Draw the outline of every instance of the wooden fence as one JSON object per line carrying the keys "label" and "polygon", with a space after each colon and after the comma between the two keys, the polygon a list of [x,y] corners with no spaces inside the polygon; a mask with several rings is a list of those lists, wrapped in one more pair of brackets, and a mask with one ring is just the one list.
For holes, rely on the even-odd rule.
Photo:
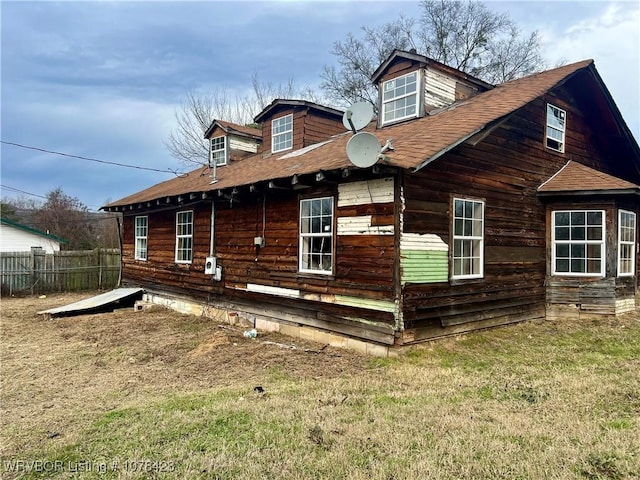
{"label": "wooden fence", "polygon": [[117,287],[120,279],[120,249],[98,249],[87,251],[61,251],[50,254],[39,248],[35,248],[28,252],[0,252],[0,274],[2,295],[23,294],[27,293],[36,294],[65,291],[96,290],[109,289]]}

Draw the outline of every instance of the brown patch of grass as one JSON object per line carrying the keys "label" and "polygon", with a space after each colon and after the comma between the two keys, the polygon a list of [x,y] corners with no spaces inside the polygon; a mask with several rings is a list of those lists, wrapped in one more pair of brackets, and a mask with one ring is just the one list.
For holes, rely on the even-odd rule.
{"label": "brown patch of grass", "polygon": [[[342,478],[347,479],[477,478],[638,479],[640,475],[640,324],[635,313],[610,322],[532,322],[429,343],[399,359],[374,359],[273,334],[249,341],[239,330],[207,320],[157,308],[135,313],[131,310],[45,321],[34,312],[79,299],[75,295],[44,299],[2,300],[2,457],[8,459],[120,462],[144,460],[171,462],[173,470],[146,472],[150,478]],[[120,469],[106,473],[106,478],[141,478],[140,472]],[[105,478],[102,473],[88,472],[82,478]],[[65,477],[69,471],[48,473],[47,477]],[[41,478],[37,472],[24,472],[24,478]],[[23,476],[4,471],[7,478]],[[281,347],[295,343],[296,349]]]}

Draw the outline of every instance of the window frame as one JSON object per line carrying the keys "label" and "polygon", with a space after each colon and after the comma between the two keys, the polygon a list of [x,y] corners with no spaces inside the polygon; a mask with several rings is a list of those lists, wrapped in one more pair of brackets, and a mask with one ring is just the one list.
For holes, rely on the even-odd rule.
{"label": "window frame", "polygon": [[[227,139],[226,135],[218,136],[210,139],[211,159],[213,164],[217,166],[222,166],[227,165],[228,161],[227,154]],[[222,138],[222,144],[223,144],[222,148],[214,148],[214,141],[218,141]],[[218,153],[222,151],[223,161],[221,162],[216,159],[216,153]]]}
{"label": "window frame", "polygon": [[[551,271],[553,276],[592,277],[604,277],[606,274],[606,211],[601,209],[575,209],[571,210],[566,209],[562,210],[553,210],[551,213],[552,220],[551,241],[552,256],[551,261]],[[560,225],[560,227],[567,227],[570,233],[572,228],[580,225],[572,225],[571,220],[571,214],[583,213],[585,216],[585,240],[560,239],[556,239],[557,231],[556,214],[568,213],[570,219],[568,225]],[[586,267],[588,264],[588,245],[600,245],[600,272],[571,272],[572,259],[584,258]],[[587,240],[589,226],[588,221],[588,213],[600,213],[602,221],[600,226],[601,232],[601,240]],[[569,245],[569,255],[567,258],[569,262],[569,272],[557,270],[557,244],[564,244]],[[584,252],[584,257],[571,257],[571,245],[585,245]]]}
{"label": "window frame", "polygon": [[[333,275],[335,262],[335,200],[333,196],[326,196],[322,197],[306,198],[300,199],[299,206],[299,243],[298,266],[298,272],[305,274]],[[330,269],[316,268],[303,268],[305,256],[312,257],[314,252],[305,253],[305,240],[314,238],[322,238],[329,239],[330,245]],[[310,227],[312,227],[314,218],[320,218],[320,227],[322,227],[322,218],[327,216],[322,213],[322,200],[329,200],[331,203],[331,211],[329,224],[330,228],[330,232],[303,232],[304,219],[307,218]],[[312,206],[314,202],[320,202],[320,215],[313,215],[313,208]],[[309,202],[309,216],[303,216],[303,205]],[[327,254],[321,253],[321,258]],[[307,264],[313,263],[307,259]]]}
{"label": "window frame", "polygon": [[[175,229],[176,238],[175,247],[175,262],[178,264],[191,264],[193,260],[194,244],[193,246],[194,220],[194,210],[183,210],[176,212]],[[179,233],[179,227],[182,225],[190,225],[190,234]],[[189,251],[189,260],[179,259],[178,253],[181,251]],[[188,248],[182,247],[181,249],[181,241],[186,239],[190,239],[190,245]],[[190,221],[188,222],[180,221],[180,216],[190,214]]]}
{"label": "window frame", "polygon": [[[637,225],[636,220],[637,216],[635,212],[627,210],[621,209],[618,212],[618,244],[617,267],[618,276],[622,277],[635,275],[635,264],[636,260],[635,256],[636,246],[636,227]],[[633,229],[633,241],[623,240],[623,228]],[[629,215],[633,220],[633,227],[624,226],[622,219],[623,215]],[[630,246],[630,257],[622,257],[622,246],[626,245]],[[629,262],[630,266],[630,271],[622,271],[622,265],[623,261]]]}
{"label": "window frame", "polygon": [[[275,118],[273,118],[271,124],[271,145],[272,153],[276,153],[292,149],[293,147],[293,114],[291,113]],[[282,121],[286,126],[287,122],[286,118],[290,118],[290,128],[276,133],[276,123],[279,125]],[[280,144],[284,144],[289,146],[276,148],[276,143],[275,138],[285,136],[290,133],[290,139],[283,142],[277,142]]]}
{"label": "window frame", "polygon": [[[148,261],[148,215],[142,216],[135,216],[134,221],[134,260]],[[138,225],[138,221],[144,219],[144,235],[139,235],[139,227],[141,228],[143,227]],[[142,250],[139,246],[139,241],[144,240],[144,257],[141,253]]]}
{"label": "window frame", "polygon": [[[384,126],[419,116],[420,102],[420,97],[419,95],[421,83],[421,78],[420,71],[416,70],[383,82],[382,82],[380,95],[381,103],[381,125]],[[411,96],[415,96],[415,112],[411,114],[391,119],[386,118],[388,111],[388,106],[397,101]],[[392,82],[394,83],[393,89],[395,90],[395,84],[398,80],[406,78],[415,74],[415,91],[408,93],[397,95],[385,101],[386,86]],[[405,106],[405,113],[406,111],[406,104]]]}
{"label": "window frame", "polygon": [[[567,115],[566,111],[548,102],[546,105],[545,147],[556,152],[563,153],[565,152],[566,138],[566,133]],[[561,113],[561,118],[563,122],[561,129],[550,123],[551,118],[556,118],[553,114],[553,109]],[[561,140],[560,141],[550,136],[550,131],[560,132],[561,136]],[[550,141],[560,143],[559,148],[555,148],[549,144]]]}
{"label": "window frame", "polygon": [[[484,261],[485,257],[484,253],[485,219],[485,201],[477,199],[468,198],[454,197],[452,204],[452,239],[451,262],[451,280],[462,280],[479,279],[484,278]],[[467,202],[472,204],[472,215],[475,215],[475,204],[481,205],[481,215],[480,219],[481,235],[472,235],[456,234],[456,220],[462,220],[464,230],[464,223],[470,220],[472,223],[479,220],[474,217],[466,217],[466,207]],[[456,260],[464,261],[466,259],[472,260],[478,257],[478,272],[474,273],[466,273],[456,274]],[[463,216],[459,218],[456,214],[456,202],[463,202]],[[464,244],[471,241],[471,256],[464,256]],[[456,242],[461,242],[461,255],[456,255]],[[477,246],[478,256],[474,255],[474,242],[477,242]],[[473,266],[473,260],[469,265]]]}

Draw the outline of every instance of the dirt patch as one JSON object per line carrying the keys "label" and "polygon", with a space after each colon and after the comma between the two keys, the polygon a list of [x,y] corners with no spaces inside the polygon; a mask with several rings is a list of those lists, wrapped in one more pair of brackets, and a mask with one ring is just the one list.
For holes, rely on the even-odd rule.
{"label": "dirt patch", "polygon": [[62,438],[68,443],[96,413],[134,405],[143,398],[223,387],[240,388],[256,385],[268,386],[270,379],[288,377],[292,379],[327,378],[360,371],[370,359],[358,354],[272,333],[260,333],[257,339],[244,338],[242,329],[222,325],[208,318],[184,315],[162,308],[144,310],[122,309],[114,312],[46,320],[35,312],[75,302],[91,294],[54,294],[46,297],[3,298],[0,305],[2,350],[0,354],[2,381],[0,425],[4,431],[0,455],[8,455]]}

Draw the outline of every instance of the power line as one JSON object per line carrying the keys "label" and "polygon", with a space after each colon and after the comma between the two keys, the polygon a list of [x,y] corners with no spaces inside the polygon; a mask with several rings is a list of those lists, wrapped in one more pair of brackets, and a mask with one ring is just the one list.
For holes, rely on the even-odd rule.
{"label": "power line", "polygon": [[40,198],[47,199],[47,197],[41,195],[35,194],[28,192],[12,187],[4,185],[0,185],[0,188],[20,193]]}
{"label": "power line", "polygon": [[[15,192],[21,193],[23,194],[48,200],[48,197],[42,195],[36,194],[5,185],[0,185],[0,188],[4,190],[9,190]],[[88,207],[90,207],[98,209],[101,206],[93,205],[88,205],[82,204]]]}
{"label": "power line", "polygon": [[177,176],[184,176],[185,174],[173,169],[157,169],[150,167],[145,167],[134,165],[102,160],[60,152],[53,151],[37,147],[24,145],[12,142],[4,141],[0,141],[0,143],[18,147],[42,152],[57,155],[89,161],[105,164],[129,168],[173,174]]}

